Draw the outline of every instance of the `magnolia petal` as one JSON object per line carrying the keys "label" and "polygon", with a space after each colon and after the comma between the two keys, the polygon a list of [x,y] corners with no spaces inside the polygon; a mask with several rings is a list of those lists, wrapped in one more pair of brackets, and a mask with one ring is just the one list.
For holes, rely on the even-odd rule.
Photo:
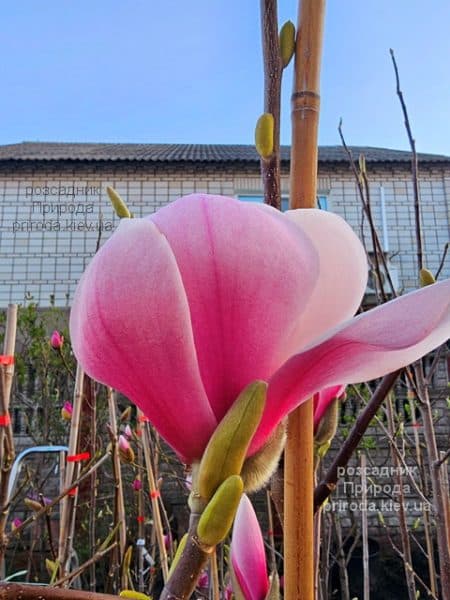
{"label": "magnolia petal", "polygon": [[189,314],[189,308],[178,269],[168,243],[151,221],[142,219],[128,219],[122,221],[114,234],[93,258],[82,278],[76,291],[70,318],[71,337],[75,355],[86,372],[95,379],[124,393],[139,406],[170,445],[187,461],[199,457],[217,423],[210,408],[199,373]]}
{"label": "magnolia petal", "polygon": [[444,343],[450,335],[450,279],[432,285],[401,297],[358,316],[336,329],[329,337],[289,359],[270,379],[265,413],[251,446],[250,455],[258,450],[276,426],[284,416],[316,392],[327,387],[338,385],[342,382],[357,383],[377,378],[407,365]]}
{"label": "magnolia petal", "polygon": [[[325,332],[352,317],[360,305],[367,285],[368,269],[366,253],[358,237],[344,219],[333,213],[316,209],[297,209],[281,213],[272,209],[279,218],[289,222],[301,233],[308,236],[318,253],[320,276],[304,310],[300,313],[292,334],[292,352],[310,343]],[[265,205],[264,210],[271,208]]]}
{"label": "magnolia petal", "polygon": [[343,395],[346,385],[336,385],[324,389],[314,394],[314,427],[317,428],[318,424],[324,415],[328,407],[333,401],[334,399],[339,398]]}
{"label": "magnolia petal", "polygon": [[247,496],[243,493],[236,515],[233,530],[231,546],[231,559],[233,570],[240,588],[246,600],[264,600],[269,590],[264,543],[259,524],[251,502]]}
{"label": "magnolia petal", "polygon": [[252,205],[229,198],[196,194],[182,198],[155,213],[150,218],[167,238],[176,258],[188,299],[200,370],[207,394],[216,417],[220,420],[230,405],[245,386],[256,379],[266,380],[292,353],[293,347],[288,343],[293,325],[306,304],[318,277],[318,265],[317,254],[308,237],[291,226]]}

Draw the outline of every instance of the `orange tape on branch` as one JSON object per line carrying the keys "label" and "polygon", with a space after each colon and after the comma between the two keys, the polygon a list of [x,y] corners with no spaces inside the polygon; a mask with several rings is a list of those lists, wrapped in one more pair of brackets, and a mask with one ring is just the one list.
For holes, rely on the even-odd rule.
{"label": "orange tape on branch", "polygon": [[155,499],[155,498],[159,498],[160,496],[160,492],[157,490],[150,492],[150,498]]}
{"label": "orange tape on branch", "polygon": [[11,418],[9,413],[5,413],[7,414],[0,415],[0,427],[6,427],[10,425],[11,423]]}
{"label": "orange tape on branch", "polygon": [[137,522],[139,523],[143,523],[145,521],[145,517],[140,515],[138,516],[137,517]]}
{"label": "orange tape on branch", "polygon": [[68,455],[67,458],[67,462],[78,462],[91,459],[90,458],[90,452],[85,452],[73,455]]}
{"label": "orange tape on branch", "polygon": [[149,421],[148,417],[144,415],[140,415],[138,418],[138,420],[140,423],[144,423],[149,422]]}
{"label": "orange tape on branch", "polygon": [[12,355],[0,355],[0,364],[3,365],[10,365],[14,364],[14,356]]}

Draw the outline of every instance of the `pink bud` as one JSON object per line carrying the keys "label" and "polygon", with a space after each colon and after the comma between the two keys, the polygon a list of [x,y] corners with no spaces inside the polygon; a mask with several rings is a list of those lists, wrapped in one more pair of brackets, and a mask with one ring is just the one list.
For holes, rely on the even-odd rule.
{"label": "pink bud", "polygon": [[73,411],[73,407],[71,403],[69,402],[65,402],[61,410],[61,416],[64,420],[69,421],[71,420]]}
{"label": "pink bud", "polygon": [[118,441],[119,449],[124,452],[126,452],[130,450],[130,445],[127,439],[124,435],[120,435],[118,439]]}
{"label": "pink bud", "polygon": [[208,588],[209,586],[209,576],[207,572],[205,571],[203,571],[200,576],[198,580],[198,587],[203,588]]}
{"label": "pink bud", "polygon": [[128,441],[124,435],[120,435],[118,439],[119,455],[121,459],[124,463],[132,463],[134,460],[134,453]]}
{"label": "pink bud", "polygon": [[11,527],[13,531],[19,527],[22,523],[23,521],[19,518],[14,518],[12,522]]}
{"label": "pink bud", "polygon": [[55,349],[59,349],[62,348],[64,340],[64,336],[62,336],[56,329],[52,334],[50,338],[50,342],[51,346]]}
{"label": "pink bud", "polygon": [[141,479],[137,478],[133,481],[132,486],[134,490],[134,491],[138,491],[142,489],[142,483]]}
{"label": "pink bud", "polygon": [[172,542],[172,539],[171,534],[164,534],[163,537],[166,550],[169,550]]}
{"label": "pink bud", "polygon": [[133,436],[133,434],[130,426],[127,424],[124,430],[124,435],[125,435],[127,439],[131,439]]}
{"label": "pink bud", "polygon": [[225,587],[224,592],[224,600],[231,600],[233,593],[232,588],[230,584],[229,584]]}

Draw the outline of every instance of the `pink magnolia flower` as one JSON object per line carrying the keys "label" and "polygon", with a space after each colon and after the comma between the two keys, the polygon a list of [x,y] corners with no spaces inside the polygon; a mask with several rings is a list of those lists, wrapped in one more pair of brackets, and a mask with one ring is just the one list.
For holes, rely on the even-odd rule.
{"label": "pink magnolia flower", "polygon": [[209,576],[207,571],[203,571],[200,576],[197,583],[198,587],[203,588],[208,588],[209,586]]}
{"label": "pink magnolia flower", "polygon": [[236,515],[233,529],[231,545],[231,562],[237,585],[246,600],[264,600],[269,590],[269,580],[267,574],[267,570],[264,543],[259,524],[251,502],[248,497],[244,494],[241,499]]}
{"label": "pink magnolia flower", "polygon": [[59,331],[55,330],[51,335],[50,339],[50,343],[51,345],[54,349],[58,349],[62,348],[64,341],[64,336],[61,335]]}
{"label": "pink magnolia flower", "polygon": [[12,531],[13,531],[22,525],[23,521],[19,518],[17,517],[13,519],[11,523],[11,527]]}
{"label": "pink magnolia flower", "polygon": [[244,387],[258,378],[269,382],[268,395],[264,416],[249,449],[251,455],[260,449],[284,417],[306,399],[326,388],[374,379],[410,363],[444,342],[450,336],[450,280],[434,284],[353,318],[363,296],[367,279],[367,264],[363,247],[350,227],[337,215],[319,210],[295,210],[282,214],[267,206],[243,203],[231,198],[195,194],[181,198],[147,218],[122,219],[117,230],[93,258],[81,280],[75,294],[70,323],[74,352],[86,372],[92,377],[121,391],[138,405],[161,434],[187,463],[199,459],[214,429]]}
{"label": "pink magnolia flower", "polygon": [[73,411],[73,407],[71,403],[67,401],[66,401],[61,409],[61,417],[65,420],[70,421],[72,417]]}
{"label": "pink magnolia flower", "polygon": [[132,484],[133,489],[134,491],[138,491],[142,489],[142,482],[140,478],[135,478]]}

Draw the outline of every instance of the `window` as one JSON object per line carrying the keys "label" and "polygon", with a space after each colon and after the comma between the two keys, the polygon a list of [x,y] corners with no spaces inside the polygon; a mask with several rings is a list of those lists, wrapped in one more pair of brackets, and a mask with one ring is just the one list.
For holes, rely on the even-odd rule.
{"label": "window", "polygon": [[[262,194],[254,193],[256,194],[238,194],[237,197],[240,200],[246,202],[263,203],[264,199]],[[322,210],[329,210],[328,203],[328,199],[327,195],[323,194],[317,194],[317,207]],[[281,199],[281,211],[284,212],[289,209],[289,199],[287,195],[283,195]]]}

